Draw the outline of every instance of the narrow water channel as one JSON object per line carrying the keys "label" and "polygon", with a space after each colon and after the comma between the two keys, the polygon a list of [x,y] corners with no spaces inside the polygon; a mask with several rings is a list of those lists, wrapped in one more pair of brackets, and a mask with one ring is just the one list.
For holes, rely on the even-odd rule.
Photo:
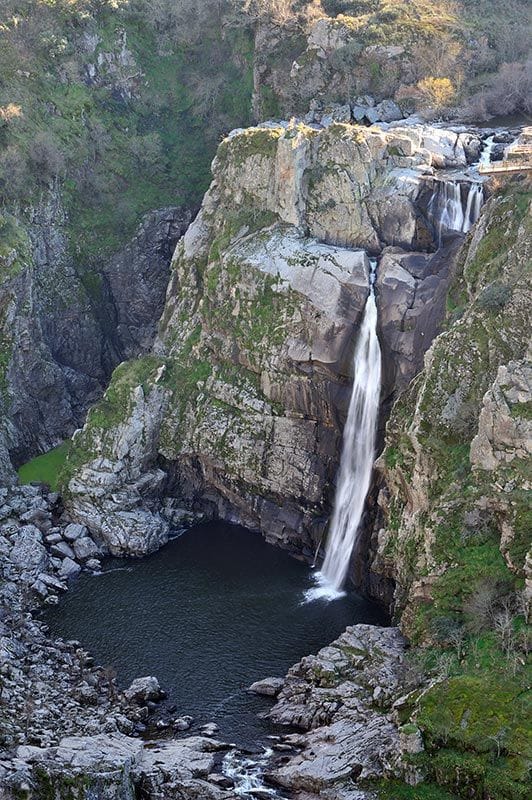
{"label": "narrow water channel", "polygon": [[176,706],[175,716],[192,715],[197,725],[213,722],[220,726],[220,737],[248,747],[260,743],[271,730],[256,714],[269,707],[269,703],[244,691],[253,681],[271,675],[282,676],[294,662],[334,640],[347,625],[359,622],[382,624],[386,621],[376,606],[352,592],[335,599],[304,602],[305,593],[314,585],[310,568],[268,544],[259,536],[244,529],[220,523],[211,523],[194,527],[156,553],[141,560],[107,560],[101,576],[81,575],[58,605],[46,611],[45,619],[53,634],[68,639],[79,639],[100,664],[115,668],[120,686],[125,687],[137,676],[154,674],[168,694],[168,701]]}

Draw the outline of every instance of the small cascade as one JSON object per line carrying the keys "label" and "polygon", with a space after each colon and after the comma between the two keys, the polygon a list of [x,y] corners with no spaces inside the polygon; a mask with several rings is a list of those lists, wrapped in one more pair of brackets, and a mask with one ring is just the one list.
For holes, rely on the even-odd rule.
{"label": "small cascade", "polygon": [[484,202],[483,187],[481,183],[471,183],[468,194],[462,227],[462,232],[468,232],[478,219],[480,215],[481,208]]}
{"label": "small cascade", "polygon": [[494,140],[495,134],[486,138],[484,145],[481,152],[479,161],[477,165],[484,166],[488,166],[491,162],[491,158],[495,144]]}
{"label": "small cascade", "polygon": [[374,291],[376,272],[376,261],[371,261],[370,289],[354,355],[354,383],[343,438],[343,446],[333,515],[330,527],[325,558],[321,571],[316,577],[319,586],[307,593],[307,600],[325,596],[334,597],[342,590],[348,570],[350,558],[356,542],[370,484],[375,454],[375,443],[381,384],[381,355],[377,332],[377,309]]}
{"label": "small cascade", "polygon": [[234,783],[233,793],[236,797],[247,798],[275,798],[282,800],[281,795],[274,789],[265,785],[262,775],[265,771],[273,754],[273,749],[265,748],[263,753],[254,757],[247,756],[237,750],[230,750],[222,761],[222,773]]}
{"label": "small cascade", "polygon": [[[464,233],[468,232],[478,219],[484,201],[483,184],[479,182],[462,182],[455,180],[442,180],[436,182],[433,194],[429,204],[429,214],[437,228],[438,234],[438,246],[442,245],[444,235],[450,232]],[[463,189],[464,184],[468,186],[466,197]]]}

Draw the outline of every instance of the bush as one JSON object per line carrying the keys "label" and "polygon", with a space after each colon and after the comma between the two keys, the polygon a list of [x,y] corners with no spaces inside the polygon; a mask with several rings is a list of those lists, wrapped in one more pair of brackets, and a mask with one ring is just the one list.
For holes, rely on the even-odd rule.
{"label": "bush", "polygon": [[481,309],[491,311],[498,311],[505,307],[512,294],[511,288],[509,286],[498,283],[492,283],[482,291],[478,299],[478,305]]}
{"label": "bush", "polygon": [[45,182],[51,178],[58,176],[64,169],[65,165],[64,155],[54,138],[48,132],[42,132],[37,135],[30,147],[29,156],[33,167],[37,174],[38,178]]}
{"label": "bush", "polygon": [[429,76],[419,81],[416,87],[421,99],[437,109],[447,107],[453,100],[455,96],[455,89],[450,79],[443,77],[438,78]]}
{"label": "bush", "polygon": [[491,113],[497,115],[517,112],[532,113],[532,59],[524,63],[507,63],[502,65],[485,95],[485,102],[487,110]]}

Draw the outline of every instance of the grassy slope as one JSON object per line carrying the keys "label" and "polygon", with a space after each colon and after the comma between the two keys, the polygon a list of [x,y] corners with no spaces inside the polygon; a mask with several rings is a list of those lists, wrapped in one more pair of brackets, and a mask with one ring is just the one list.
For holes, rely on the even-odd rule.
{"label": "grassy slope", "polygon": [[[252,41],[250,31],[244,27],[232,29],[222,37],[218,20],[189,43],[162,40],[150,21],[149,4],[144,4],[145,13],[134,13],[126,2],[114,7],[82,0],[49,3],[42,0],[26,0],[18,23],[9,12],[9,1],[0,21],[0,107],[8,118],[0,121],[0,194],[7,206],[35,201],[56,172],[63,181],[71,243],[78,263],[95,262],[124,243],[145,211],[171,204],[198,205],[211,177],[209,169],[221,129],[250,122]],[[89,85],[84,67],[107,53],[120,53],[123,35],[136,64],[119,68],[118,78],[101,70],[102,85]],[[132,98],[119,91],[122,79],[139,74]],[[35,142],[43,139],[52,155],[43,166],[35,152]],[[84,36],[99,36],[95,54],[82,53]],[[12,10],[20,12],[21,4],[12,3]],[[16,171],[9,159],[16,158]]]}
{"label": "grassy slope", "polygon": [[50,451],[32,460],[21,467],[18,472],[19,480],[21,484],[28,484],[34,482],[45,483],[49,485],[51,489],[55,491],[59,488],[59,476],[65,462],[71,442],[67,441]]}

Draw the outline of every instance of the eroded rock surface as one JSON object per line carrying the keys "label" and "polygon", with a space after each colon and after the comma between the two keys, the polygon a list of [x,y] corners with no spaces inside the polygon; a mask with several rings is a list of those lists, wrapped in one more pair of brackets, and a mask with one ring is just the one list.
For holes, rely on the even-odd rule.
{"label": "eroded rock surface", "polygon": [[403,387],[421,367],[422,357],[438,327],[456,246],[435,257],[437,236],[427,211],[427,179],[443,166],[468,163],[463,135],[415,125],[382,130],[335,123],[321,130],[303,125],[268,123],[253,129],[233,132],[221,145],[213,165],[214,179],[199,214],[176,249],[166,304],[152,356],[119,366],[103,404],[92,411],[70,459],[67,499],[70,511],[114,552],[144,553],[165,542],[169,524],[176,524],[186,513],[216,515],[263,531],[269,540],[311,559],[322,535],[329,512],[351,382],[351,360],[359,322],[368,292],[369,256],[385,249],[378,293],[382,319],[387,397]]}
{"label": "eroded rock surface", "polygon": [[406,685],[405,642],[397,628],[380,628],[368,625],[357,625],[348,628],[339,638],[315,655],[307,656],[289,670],[274,706],[267,716],[275,723],[299,728],[306,733],[283,737],[284,741],[293,743],[300,751],[274,770],[270,776],[275,782],[291,790],[306,791],[313,797],[328,789],[334,790],[332,797],[349,797],[349,789],[356,791],[356,781],[370,781],[386,775],[399,774],[402,748],[398,721],[392,712],[394,702],[404,694]]}

